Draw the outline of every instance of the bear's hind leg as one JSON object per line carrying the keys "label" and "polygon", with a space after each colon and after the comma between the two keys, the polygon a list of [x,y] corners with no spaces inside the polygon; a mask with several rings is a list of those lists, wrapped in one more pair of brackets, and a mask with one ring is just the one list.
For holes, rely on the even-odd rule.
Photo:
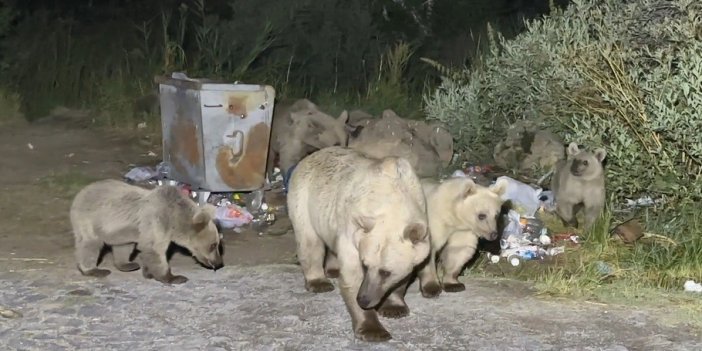
{"label": "bear's hind leg", "polygon": [[328,292],[334,290],[334,286],[330,280],[325,276],[324,266],[325,254],[325,245],[309,223],[298,223],[294,228],[297,245],[297,254],[304,276],[306,290],[315,293],[319,293]]}
{"label": "bear's hind leg", "polygon": [[140,265],[136,262],[131,261],[130,258],[134,250],[135,244],[126,244],[124,245],[116,245],[112,246],[113,261],[116,268],[123,272],[129,272],[137,270],[140,268]]}
{"label": "bear's hind leg", "polygon": [[101,240],[94,238],[83,238],[79,239],[76,239],[76,251],[75,251],[78,269],[84,276],[98,277],[99,278],[104,277],[110,274],[110,270],[97,268],[98,260],[104,244]]}

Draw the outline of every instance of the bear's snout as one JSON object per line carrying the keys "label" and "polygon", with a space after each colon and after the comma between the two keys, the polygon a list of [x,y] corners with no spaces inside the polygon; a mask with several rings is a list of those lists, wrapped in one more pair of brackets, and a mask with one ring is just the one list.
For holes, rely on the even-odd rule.
{"label": "bear's snout", "polygon": [[383,290],[381,285],[377,278],[373,278],[366,274],[360,287],[356,297],[356,300],[359,306],[363,309],[369,309],[373,308],[380,303],[380,300],[384,294],[383,295]]}
{"label": "bear's snout", "polygon": [[223,268],[224,264],[223,263],[223,259],[222,255],[217,254],[214,259],[210,262],[211,268],[215,271],[219,269]]}
{"label": "bear's snout", "polygon": [[365,294],[359,294],[357,297],[357,302],[362,309],[368,309],[372,307],[371,305],[372,299],[371,297]]}

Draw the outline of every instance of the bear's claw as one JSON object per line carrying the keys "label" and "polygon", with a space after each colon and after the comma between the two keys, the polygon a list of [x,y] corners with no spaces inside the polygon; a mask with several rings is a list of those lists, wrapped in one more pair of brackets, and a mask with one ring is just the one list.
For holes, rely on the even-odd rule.
{"label": "bear's claw", "polygon": [[317,279],[316,280],[312,280],[306,283],[306,289],[311,292],[316,293],[320,293],[329,292],[334,290],[334,286],[329,279]]}

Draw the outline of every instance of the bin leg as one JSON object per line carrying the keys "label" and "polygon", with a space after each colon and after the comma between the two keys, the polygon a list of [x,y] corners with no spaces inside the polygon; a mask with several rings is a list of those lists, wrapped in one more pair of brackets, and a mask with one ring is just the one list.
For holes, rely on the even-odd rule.
{"label": "bin leg", "polygon": [[211,193],[212,192],[206,191],[197,191],[197,195],[198,205],[201,206],[205,204]]}

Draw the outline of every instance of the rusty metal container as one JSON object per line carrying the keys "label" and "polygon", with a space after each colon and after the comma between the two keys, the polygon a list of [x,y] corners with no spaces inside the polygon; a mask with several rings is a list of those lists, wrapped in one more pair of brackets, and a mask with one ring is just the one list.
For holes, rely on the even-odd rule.
{"label": "rusty metal container", "polygon": [[262,85],[221,83],[210,80],[188,78],[185,74],[176,72],[169,77],[156,77],[155,81],[159,84],[162,127],[163,161],[170,169],[169,178],[191,185],[192,190],[210,192],[243,192],[261,189],[265,184],[265,171],[271,132],[272,114],[274,106],[275,90],[270,86]]}

